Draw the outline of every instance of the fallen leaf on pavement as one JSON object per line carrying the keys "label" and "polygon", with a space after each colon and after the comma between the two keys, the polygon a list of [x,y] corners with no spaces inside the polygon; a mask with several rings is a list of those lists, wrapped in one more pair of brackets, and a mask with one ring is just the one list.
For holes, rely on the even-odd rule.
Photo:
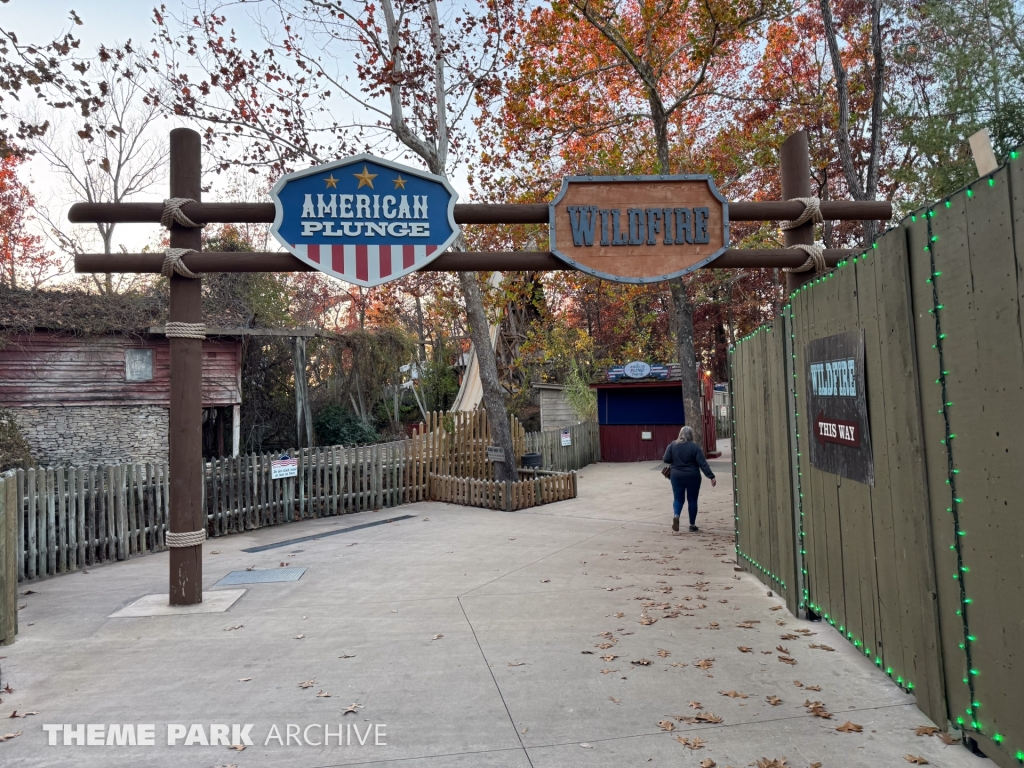
{"label": "fallen leaf on pavement", "polygon": [[939,732],[939,728],[932,726],[918,726],[915,731],[915,735],[920,736],[930,736],[935,734]]}
{"label": "fallen leaf on pavement", "polygon": [[616,704],[619,704],[621,700],[618,699],[613,696],[609,696],[609,700]]}
{"label": "fallen leaf on pavement", "polygon": [[740,628],[754,628],[754,624],[760,622],[750,621],[744,621],[737,624],[736,626]]}
{"label": "fallen leaf on pavement", "polygon": [[790,655],[790,654],[789,650],[781,645],[776,646],[776,650],[785,655]]}
{"label": "fallen leaf on pavement", "polygon": [[331,697],[331,694],[325,692],[321,689],[316,695],[316,697],[327,698]]}
{"label": "fallen leaf on pavement", "polygon": [[542,578],[541,583],[550,583],[550,579],[543,579]]}
{"label": "fallen leaf on pavement", "polygon": [[304,634],[300,634],[294,637],[296,638],[293,639],[302,639],[304,638]]}
{"label": "fallen leaf on pavement", "polygon": [[775,606],[768,609],[771,611],[776,611],[781,610],[783,606]]}
{"label": "fallen leaf on pavement", "polygon": [[348,654],[337,657],[341,659],[346,659],[355,657],[355,655],[346,655]]}
{"label": "fallen leaf on pavement", "polygon": [[638,623],[642,625],[651,625],[659,620],[655,617],[651,617],[643,613]]}
{"label": "fallen leaf on pavement", "polygon": [[688,666],[688,664],[681,662],[675,662],[670,664],[670,666],[675,667],[684,667]]}
{"label": "fallen leaf on pavement", "polygon": [[356,714],[358,709],[364,708],[364,705],[360,705],[356,703],[352,703],[348,708],[344,709],[341,713],[343,715],[351,713]]}
{"label": "fallen leaf on pavement", "polygon": [[903,757],[909,763],[921,765],[929,764],[928,760],[921,756],[917,756],[908,754]]}
{"label": "fallen leaf on pavement", "polygon": [[817,701],[812,702],[809,700],[805,700],[804,705],[807,709],[807,712],[813,716],[825,719],[831,719],[832,714],[826,710],[823,702]]}
{"label": "fallen leaf on pavement", "polygon": [[753,649],[749,647],[743,646],[738,646],[738,650],[743,653],[752,653]]}
{"label": "fallen leaf on pavement", "polygon": [[241,624],[239,625],[233,626],[225,628],[224,627],[224,631],[231,631],[240,629],[244,627],[245,626]]}
{"label": "fallen leaf on pavement", "polygon": [[803,687],[802,681],[796,680],[794,681],[793,682],[794,686],[799,687]]}
{"label": "fallen leaf on pavement", "polygon": [[445,636],[442,634],[436,634],[430,639],[432,640],[436,640],[441,639]]}
{"label": "fallen leaf on pavement", "polygon": [[745,699],[748,698],[748,695],[744,693],[738,692],[734,690],[728,691],[719,691],[720,695],[726,696],[732,698],[741,698]]}
{"label": "fallen leaf on pavement", "polygon": [[689,703],[689,707],[693,709],[702,709],[702,705],[700,702],[696,701],[690,701]]}
{"label": "fallen leaf on pavement", "polygon": [[8,718],[23,718],[34,715],[38,715],[40,713],[37,711],[29,711],[19,714],[16,709]]}
{"label": "fallen leaf on pavement", "polygon": [[780,697],[776,695],[766,695],[766,701],[773,706],[777,706],[783,703]]}
{"label": "fallen leaf on pavement", "polygon": [[672,654],[668,651],[664,649],[658,649],[657,654],[660,657],[665,658],[671,655]]}
{"label": "fallen leaf on pavement", "polygon": [[601,672],[603,674],[607,674],[619,671],[616,669],[602,669]]}
{"label": "fallen leaf on pavement", "polygon": [[961,739],[954,738],[951,734],[943,732],[939,734],[939,738],[944,744],[949,745],[953,745],[959,743]]}
{"label": "fallen leaf on pavement", "polygon": [[715,761],[710,758],[707,758],[700,763],[700,768],[716,768],[717,763],[716,765]]}
{"label": "fallen leaf on pavement", "polygon": [[763,758],[758,759],[756,764],[757,768],[789,768],[787,762],[787,758],[783,757],[784,758],[777,758],[773,759]]}
{"label": "fallen leaf on pavement", "polygon": [[0,743],[16,738],[21,735],[23,735],[21,731],[13,733],[8,733],[0,736]]}
{"label": "fallen leaf on pavement", "polygon": [[695,666],[701,669],[705,670],[710,669],[713,665],[714,658],[709,658],[707,659],[703,659],[695,663],[694,667]]}
{"label": "fallen leaf on pavement", "polygon": [[309,688],[317,684],[317,682],[315,679],[311,679],[306,681],[298,683],[298,687],[305,689]]}
{"label": "fallen leaf on pavement", "polygon": [[840,726],[836,727],[836,731],[847,733],[860,733],[864,730],[861,725],[846,721]]}
{"label": "fallen leaf on pavement", "polygon": [[228,747],[228,749],[240,752],[246,749],[246,745],[236,744]]}
{"label": "fallen leaf on pavement", "polygon": [[665,731],[672,731],[676,729],[674,723],[668,720],[658,721],[658,726]]}
{"label": "fallen leaf on pavement", "polygon": [[587,743],[580,743],[580,747],[588,749],[592,749],[593,748],[591,744]]}
{"label": "fallen leaf on pavement", "polygon": [[[603,661],[609,662],[617,658],[618,658],[618,656],[613,654],[608,654],[600,657]],[[510,666],[512,666],[511,663]]]}
{"label": "fallen leaf on pavement", "polygon": [[787,656],[778,656],[778,660],[785,663],[792,665],[796,665],[797,661],[794,659]]}
{"label": "fallen leaf on pavement", "polygon": [[835,651],[835,648],[829,646],[824,644],[809,644],[809,648],[822,650],[827,651]]}
{"label": "fallen leaf on pavement", "polygon": [[630,663],[635,665],[646,666],[652,663],[650,660],[643,658],[642,659],[631,661]]}
{"label": "fallen leaf on pavement", "polygon": [[792,640],[799,639],[799,636],[791,633],[786,633],[788,634],[781,635],[779,639],[786,640]]}
{"label": "fallen leaf on pavement", "polygon": [[245,677],[247,678],[243,678],[239,679],[239,682],[247,682],[252,680],[252,678],[250,677]]}
{"label": "fallen leaf on pavement", "polygon": [[820,692],[821,691],[821,687],[816,685],[812,686],[805,686],[805,690]]}

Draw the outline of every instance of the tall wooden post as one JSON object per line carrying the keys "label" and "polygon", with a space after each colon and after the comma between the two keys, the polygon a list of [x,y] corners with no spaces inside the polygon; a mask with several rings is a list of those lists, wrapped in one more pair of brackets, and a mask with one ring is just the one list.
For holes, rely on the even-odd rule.
{"label": "tall wooden post", "polygon": [[[787,138],[780,149],[781,190],[783,200],[812,196],[809,146],[807,130],[800,130]],[[814,244],[814,225],[813,221],[809,221],[793,229],[784,231],[784,242],[787,247],[798,244]],[[796,273],[790,272],[786,273],[786,285],[788,294],[815,276],[813,269],[806,272]]]}
{"label": "tall wooden post", "polygon": [[[181,533],[203,530],[207,526],[202,504],[202,344],[201,339],[170,337],[170,361],[169,467],[170,477],[170,532]],[[170,197],[201,199],[201,141],[198,132],[178,127],[170,132]],[[171,605],[188,605],[202,603],[202,545],[170,548],[169,601]],[[194,324],[202,323],[201,280],[172,274],[170,278],[170,321]],[[170,247],[199,250],[201,246],[201,229],[181,226],[176,223],[170,227]]]}

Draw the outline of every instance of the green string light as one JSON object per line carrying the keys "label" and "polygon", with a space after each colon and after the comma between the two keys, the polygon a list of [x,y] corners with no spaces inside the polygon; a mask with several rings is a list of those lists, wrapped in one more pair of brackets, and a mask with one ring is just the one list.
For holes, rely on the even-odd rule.
{"label": "green string light", "polygon": [[[949,374],[946,364],[944,345],[947,335],[942,329],[940,311],[944,307],[939,298],[938,284],[935,279],[943,274],[936,268],[934,247],[925,247],[929,254],[933,307],[931,314],[934,319],[936,342],[933,348],[937,350],[939,366],[939,378],[937,382],[942,388],[942,407],[939,412],[944,416],[944,437],[941,442],[946,446],[947,470],[946,483],[949,487],[952,502],[947,511],[951,513],[954,531],[952,549],[956,555],[957,571],[952,577],[958,582],[960,608],[956,613],[961,617],[963,642],[958,645],[964,653],[968,675],[962,679],[968,688],[969,698],[975,708],[979,707],[973,679],[978,673],[972,663],[972,645],[974,638],[969,629],[968,606],[972,601],[967,595],[965,574],[969,573],[969,568],[964,564],[961,538],[964,533],[961,528],[960,509],[963,499],[957,494],[956,481],[960,469],[956,468],[952,442],[957,435],[951,431],[948,409],[953,403],[948,395],[946,378]],[[932,230],[933,210],[929,210],[927,221],[928,242],[934,243],[939,240]],[[978,732],[982,730],[980,724],[972,718],[971,727]],[[973,196],[972,190],[966,189],[966,195],[969,199]],[[957,718],[958,725],[964,726],[963,718]],[[994,186],[994,179],[989,178],[989,185]],[[969,708],[966,713],[972,714]]]}

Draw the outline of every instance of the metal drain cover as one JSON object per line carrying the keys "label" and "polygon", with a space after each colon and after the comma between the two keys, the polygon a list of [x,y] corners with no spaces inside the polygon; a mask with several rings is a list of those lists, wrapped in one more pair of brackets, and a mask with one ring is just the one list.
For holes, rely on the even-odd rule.
{"label": "metal drain cover", "polygon": [[299,580],[307,569],[303,568],[279,568],[271,569],[232,571],[213,586],[223,586],[245,584],[281,582],[295,581]]}

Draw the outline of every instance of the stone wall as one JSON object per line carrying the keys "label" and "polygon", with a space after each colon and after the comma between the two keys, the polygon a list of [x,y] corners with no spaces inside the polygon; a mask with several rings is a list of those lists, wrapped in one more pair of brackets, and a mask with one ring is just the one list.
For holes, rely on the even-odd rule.
{"label": "stone wall", "polygon": [[10,408],[31,448],[34,457],[40,465],[76,465],[155,462],[164,463],[168,461],[168,409],[161,406],[143,405],[139,406],[88,406],[18,407]]}

